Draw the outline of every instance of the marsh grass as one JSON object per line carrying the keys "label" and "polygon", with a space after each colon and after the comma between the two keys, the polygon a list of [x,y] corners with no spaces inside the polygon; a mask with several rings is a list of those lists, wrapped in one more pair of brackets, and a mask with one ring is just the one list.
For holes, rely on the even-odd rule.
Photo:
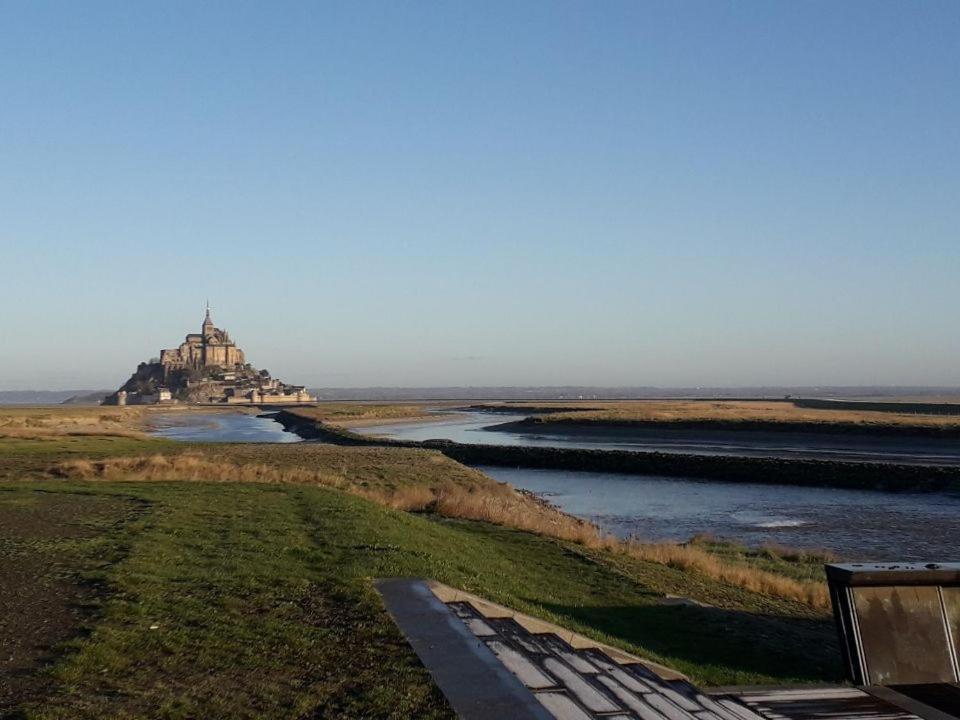
{"label": "marsh grass", "polygon": [[359,425],[382,421],[417,419],[429,417],[426,406],[418,404],[375,404],[342,402],[344,403],[320,403],[315,406],[297,408],[295,413],[301,416],[335,425]]}
{"label": "marsh grass", "polygon": [[796,548],[776,543],[769,542],[761,545],[759,549],[762,553],[775,560],[782,560],[797,563],[828,563],[838,561],[838,556],[834,552],[824,549],[810,549]]}
{"label": "marsh grass", "polygon": [[[60,461],[51,468],[51,476],[73,480],[176,481],[230,482],[315,485],[338,489],[376,502],[384,506],[410,512],[431,512],[447,517],[488,522],[599,548],[608,542],[594,525],[569,515],[527,493],[519,492],[507,484],[494,481],[478,473],[470,485],[457,484],[441,477],[423,484],[402,484],[352,483],[346,473],[335,469],[314,469],[274,466],[263,463],[214,460],[202,452],[181,453],[93,460],[80,458]],[[441,466],[456,464],[437,453],[421,452],[438,460]]]}
{"label": "marsh grass", "polygon": [[[537,423],[632,423],[654,422],[793,423],[810,423],[832,425],[897,426],[943,428],[960,428],[960,416],[927,415],[855,410],[799,408],[788,402],[780,401],[714,401],[691,400],[687,401],[626,401],[585,403],[583,409],[571,410],[570,403],[520,403],[507,406],[521,413],[525,411],[536,412]],[[559,411],[551,412],[552,407],[556,407]]]}
{"label": "marsh grass", "polygon": [[738,562],[693,543],[642,543],[629,541],[611,549],[615,552],[623,552],[635,558],[701,574],[712,579],[760,594],[799,601],[817,609],[825,610],[830,608],[830,599],[826,585],[822,582],[793,578],[780,573],[759,568],[749,563],[748,559]]}
{"label": "marsh grass", "polygon": [[[346,473],[333,468],[280,467],[263,463],[212,459],[201,451],[180,454],[109,458],[99,460],[73,459],[59,462],[51,468],[52,476],[74,480],[188,481],[315,485],[333,488],[374,501],[386,507],[412,512],[435,513],[443,517],[486,522],[692,572],[757,593],[804,603],[816,609],[829,608],[829,598],[825,585],[810,579],[799,579],[758,567],[744,558],[733,558],[714,551],[709,543],[644,543],[633,540],[624,541],[602,532],[596,525],[569,515],[531,495],[472,471],[467,472],[473,483],[454,483],[441,474],[421,484],[385,484],[352,482]],[[429,458],[442,467],[456,464],[440,455],[426,451],[415,451],[422,460]],[[776,557],[783,561],[786,550]]]}
{"label": "marsh grass", "polygon": [[140,438],[147,437],[141,430],[142,410],[134,408],[104,407],[56,407],[52,408],[0,408],[0,437],[23,439],[41,439],[53,437],[73,437],[94,436]]}

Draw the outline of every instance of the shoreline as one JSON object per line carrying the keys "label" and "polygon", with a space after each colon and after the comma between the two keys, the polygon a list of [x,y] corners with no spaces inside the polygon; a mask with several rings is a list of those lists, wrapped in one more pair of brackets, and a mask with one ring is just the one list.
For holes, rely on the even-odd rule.
{"label": "shoreline", "polygon": [[728,432],[824,435],[861,435],[867,437],[888,437],[892,436],[952,439],[960,439],[960,427],[951,426],[855,423],[847,422],[812,422],[794,421],[697,419],[681,420],[620,420],[546,419],[533,415],[522,420],[493,424],[483,429],[519,433],[538,433],[565,434],[573,436],[612,431],[622,435],[633,431],[656,430],[688,430]]}
{"label": "shoreline", "polygon": [[934,492],[960,491],[960,467],[911,465],[876,462],[850,462],[830,460],[796,459],[732,456],[716,456],[611,450],[468,444],[445,440],[405,441],[359,435],[346,428],[332,426],[284,409],[274,417],[287,430],[306,440],[316,440],[343,446],[370,446],[433,449],[465,465],[483,465],[675,477],[737,482],[894,491]]}

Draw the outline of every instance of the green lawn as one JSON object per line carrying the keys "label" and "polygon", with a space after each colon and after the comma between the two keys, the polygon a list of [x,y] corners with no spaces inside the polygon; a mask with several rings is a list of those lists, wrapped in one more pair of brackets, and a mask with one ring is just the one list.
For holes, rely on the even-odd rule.
{"label": "green lawn", "polygon": [[[335,489],[309,485],[182,481],[160,482],[51,479],[50,470],[58,461],[201,451],[210,460],[316,470],[334,474],[350,487],[379,490],[447,484],[484,491],[493,481],[434,452],[393,448],[343,448],[321,445],[215,445],[120,437],[63,436],[33,439],[0,438],[0,598],[20,598],[11,614],[0,618],[0,640],[36,632],[36,646],[56,644],[36,658],[33,671],[4,674],[0,656],[0,718],[413,718],[451,717],[444,701],[387,615],[371,583],[375,577],[412,576],[434,578],[670,665],[703,684],[750,684],[839,680],[839,653],[830,616],[800,603],[761,595],[690,572],[488,524],[399,512]],[[704,547],[730,560],[796,576],[814,576],[817,562],[793,563],[715,543]],[[664,605],[663,594],[692,598],[706,606]]]}
{"label": "green lawn", "polygon": [[[99,519],[96,533],[71,540],[71,570],[104,588],[96,610],[86,615],[87,630],[68,642],[47,670],[52,681],[45,693],[16,711],[24,718],[288,718],[451,717],[446,705],[384,611],[371,583],[373,577],[429,576],[633,650],[676,667],[702,682],[725,684],[835,679],[839,671],[831,621],[801,605],[770,599],[661,566],[633,561],[490,525],[401,513],[335,490],[307,486],[207,483],[126,483],[39,481],[0,484],[0,507],[19,507],[90,494],[123,500],[112,524]],[[719,607],[703,608],[660,605],[660,592],[691,595]],[[31,549],[8,537],[3,546],[11,557]]]}

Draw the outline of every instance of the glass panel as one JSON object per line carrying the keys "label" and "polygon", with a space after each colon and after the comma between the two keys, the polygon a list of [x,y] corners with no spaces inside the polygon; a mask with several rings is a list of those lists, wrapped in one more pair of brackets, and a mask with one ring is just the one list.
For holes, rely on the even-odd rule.
{"label": "glass panel", "polygon": [[854,599],[870,684],[884,685],[935,682],[947,682],[955,680],[937,587],[858,587],[853,589]]}

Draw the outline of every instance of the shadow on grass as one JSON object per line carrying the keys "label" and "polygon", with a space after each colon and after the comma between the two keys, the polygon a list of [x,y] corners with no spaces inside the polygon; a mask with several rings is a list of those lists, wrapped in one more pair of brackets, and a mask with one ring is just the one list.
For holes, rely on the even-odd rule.
{"label": "shadow on grass", "polygon": [[[616,607],[540,604],[557,616],[629,642],[688,672],[698,666],[716,666],[747,675],[762,675],[791,682],[839,682],[843,679],[840,651],[832,621],[825,619],[788,618],[718,608],[669,605],[643,605]],[[700,679],[709,681],[709,675]]]}

